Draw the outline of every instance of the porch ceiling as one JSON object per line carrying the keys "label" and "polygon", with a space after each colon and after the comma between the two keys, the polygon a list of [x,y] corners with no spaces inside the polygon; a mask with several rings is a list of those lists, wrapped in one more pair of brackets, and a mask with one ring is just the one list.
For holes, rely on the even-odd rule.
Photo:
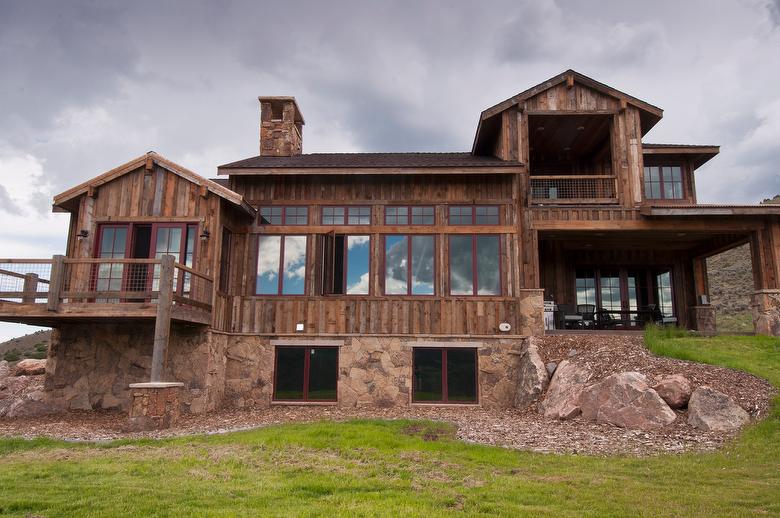
{"label": "porch ceiling", "polygon": [[673,231],[606,231],[602,232],[584,231],[541,231],[539,235],[539,241],[560,242],[564,250],[672,250],[693,252],[697,255],[709,255],[746,243],[749,237],[747,233],[741,233]]}

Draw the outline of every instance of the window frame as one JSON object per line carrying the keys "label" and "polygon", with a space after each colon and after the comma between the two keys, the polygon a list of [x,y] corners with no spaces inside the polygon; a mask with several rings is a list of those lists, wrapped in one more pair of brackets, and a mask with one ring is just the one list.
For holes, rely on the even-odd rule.
{"label": "window frame", "polygon": [[[257,225],[266,227],[269,226],[305,226],[309,225],[311,211],[308,205],[263,205],[258,207],[257,216]],[[268,208],[276,208],[281,209],[281,222],[277,224],[275,223],[263,223],[260,221],[262,217],[262,210]],[[297,222],[293,223],[288,221],[288,210],[293,209],[297,210],[305,207],[306,211],[306,220],[302,223]],[[290,215],[289,217],[299,218],[301,216],[297,215]]]}
{"label": "window frame", "polygon": [[[340,348],[337,346],[313,345],[276,345],[274,348],[274,364],[273,377],[272,400],[274,402],[319,403],[337,403],[339,391]],[[336,377],[336,399],[318,399],[312,400],[308,398],[309,378],[310,373],[311,353],[311,349],[327,349],[336,350],[336,367],[335,371]],[[296,349],[299,348],[304,349],[303,395],[302,399],[277,399],[278,349]]]}
{"label": "window frame", "polygon": [[[439,271],[438,256],[437,252],[438,248],[438,237],[436,234],[418,233],[389,233],[381,235],[381,278],[382,296],[391,297],[436,297],[438,292],[437,285],[437,275]],[[411,265],[412,259],[412,238],[418,236],[433,237],[433,258],[434,262],[433,281],[433,294],[416,294],[412,293],[412,269]],[[386,263],[387,248],[386,241],[388,236],[401,236],[407,238],[407,258],[408,262],[407,273],[407,291],[403,294],[391,294],[387,293],[386,280]]]}
{"label": "window frame", "polygon": [[[675,202],[684,201],[688,198],[688,193],[686,177],[687,175],[686,165],[677,163],[671,164],[647,164],[643,165],[642,176],[642,183],[643,197],[645,200],[654,202],[661,201]],[[663,168],[676,168],[680,169],[680,182],[679,180],[681,194],[680,197],[666,197],[666,188],[667,182],[664,181]],[[658,169],[658,181],[649,183],[659,184],[660,194],[658,198],[648,196],[647,187],[648,182],[645,177],[646,169],[654,168]],[[669,182],[669,184],[675,184],[678,182]]]}
{"label": "window frame", "polygon": [[[654,305],[660,309],[660,302],[658,298],[658,287],[656,283],[656,277],[665,273],[669,272],[672,313],[667,316],[678,317],[674,279],[674,267],[661,264],[648,266],[624,265],[607,265],[603,266],[579,265],[574,266],[574,306],[578,305],[577,296],[577,278],[584,278],[576,276],[578,271],[587,270],[593,273],[593,278],[595,282],[595,305],[597,310],[604,309],[601,288],[602,271],[617,271],[618,275],[621,312],[632,312],[641,310],[638,295],[640,290],[645,290],[647,298],[647,305]],[[643,282],[635,285],[637,297],[637,310],[631,309],[630,290],[628,280],[632,271],[641,271],[644,277]]]}
{"label": "window frame", "polygon": [[[323,226],[371,226],[373,218],[373,205],[322,205],[320,208],[320,224]],[[325,209],[331,209],[334,208],[342,208],[344,211],[342,223],[325,223]],[[350,209],[368,209],[368,223],[349,223],[350,213]]]}
{"label": "window frame", "polygon": [[[504,267],[502,257],[504,245],[500,234],[480,233],[472,234],[448,234],[448,247],[447,251],[448,269],[448,285],[447,292],[450,297],[500,297],[504,296],[504,273],[503,271]],[[479,295],[477,252],[477,236],[495,236],[498,240],[499,293],[488,295]],[[451,255],[452,251],[451,244],[451,240],[453,236],[458,237],[470,236],[472,240],[471,248],[472,256],[472,279],[473,285],[472,294],[452,294],[452,266]]]}
{"label": "window frame", "polygon": [[[413,347],[412,354],[412,381],[411,402],[414,404],[435,404],[480,405],[479,367],[479,355],[477,347],[434,347],[424,346],[422,347]],[[475,401],[461,400],[450,400],[448,392],[447,366],[448,350],[469,350],[473,352],[474,356],[474,367]],[[442,396],[442,400],[416,400],[415,395],[417,390],[417,386],[415,372],[416,363],[415,354],[416,350],[438,350],[441,354],[441,381],[442,385],[441,390]]]}
{"label": "window frame", "polygon": [[[385,226],[434,226],[436,223],[436,209],[434,205],[386,205],[383,212],[383,220]],[[431,209],[431,216],[433,219],[431,223],[413,223],[413,208]],[[407,223],[392,223],[388,222],[388,209],[405,209],[406,213]],[[396,214],[395,218],[397,219],[398,215]]]}
{"label": "window frame", "polygon": [[[309,292],[308,282],[310,274],[308,262],[309,256],[309,235],[305,234],[289,234],[271,233],[267,234],[257,234],[258,238],[256,247],[254,271],[255,281],[254,289],[252,297],[303,297],[308,296]],[[305,267],[305,272],[303,281],[304,287],[303,293],[295,294],[287,294],[283,293],[284,260],[285,242],[287,237],[302,237],[306,240],[304,261]],[[264,294],[258,293],[258,271],[260,256],[259,245],[260,247],[260,238],[265,237],[277,237],[281,237],[280,247],[277,292],[274,294]]]}
{"label": "window frame", "polygon": [[[501,205],[495,204],[475,204],[471,205],[467,204],[453,204],[447,206],[447,226],[494,226],[501,225],[502,223]],[[498,219],[496,223],[477,223],[477,207],[482,208],[495,208],[496,210]],[[451,211],[452,208],[471,208],[471,223],[453,223]]]}

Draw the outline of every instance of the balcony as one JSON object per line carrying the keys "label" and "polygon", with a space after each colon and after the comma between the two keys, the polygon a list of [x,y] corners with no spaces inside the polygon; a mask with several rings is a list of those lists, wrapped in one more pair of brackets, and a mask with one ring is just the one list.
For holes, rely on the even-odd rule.
{"label": "balcony", "polygon": [[547,175],[541,176],[531,175],[530,179],[531,185],[531,204],[614,204],[618,202],[616,188],[616,177],[612,175]]}
{"label": "balcony", "polygon": [[55,256],[51,259],[0,259],[0,320],[55,327],[64,321],[105,321],[121,319],[140,319],[184,322],[198,324],[211,324],[213,278],[177,262],[173,256],[164,256],[159,259],[77,259]]}

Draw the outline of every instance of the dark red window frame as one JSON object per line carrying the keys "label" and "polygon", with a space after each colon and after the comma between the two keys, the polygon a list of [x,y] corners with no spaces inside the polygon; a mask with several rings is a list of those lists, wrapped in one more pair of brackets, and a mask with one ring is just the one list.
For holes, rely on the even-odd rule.
{"label": "dark red window frame", "polygon": [[[311,211],[310,211],[308,206],[304,205],[285,206],[273,205],[265,205],[258,208],[258,225],[267,226],[304,226],[309,224]],[[275,208],[281,209],[281,222],[277,224],[273,223],[264,223],[261,221],[262,215],[262,209]],[[294,209],[296,211],[301,208],[306,208],[306,218],[304,222],[292,222],[288,220],[288,210]],[[302,217],[297,214],[293,216],[291,214],[289,218],[297,218]]]}
{"label": "dark red window frame", "polygon": [[[323,402],[325,403],[338,401],[339,356],[339,347],[335,346],[314,346],[294,345],[274,346],[274,367],[273,390],[272,397],[274,401],[283,402]],[[337,395],[335,399],[324,399],[310,400],[308,396],[311,354],[311,349],[327,349],[336,350],[336,356],[337,360],[335,372],[336,376],[336,393]],[[279,349],[304,349],[303,395],[303,399],[277,399],[277,392],[278,355]]]}
{"label": "dark red window frame", "polygon": [[[385,225],[394,226],[430,226],[435,225],[436,219],[436,214],[435,207],[431,205],[389,205],[385,207],[384,214],[384,219]],[[431,216],[433,219],[431,223],[413,223],[413,208],[431,209]],[[388,217],[394,217],[397,219],[398,216],[389,216],[387,210],[388,208],[399,210],[404,209],[406,213],[407,223],[400,223],[396,222],[394,223],[388,222]]]}
{"label": "dark red window frame", "polygon": [[[255,263],[254,267],[255,283],[254,296],[261,297],[300,297],[307,296],[309,291],[308,284],[309,275],[310,275],[308,264],[309,252],[309,236],[305,234],[258,234],[258,241],[256,245],[257,252],[255,255]],[[304,257],[305,269],[304,282],[304,292],[299,294],[287,294],[283,293],[284,257],[286,237],[302,237],[306,238],[306,249]],[[258,294],[257,271],[260,257],[259,242],[259,237],[276,237],[280,237],[280,244],[279,263],[277,293]]]}
{"label": "dark red window frame", "polygon": [[[448,295],[456,297],[498,297],[503,295],[504,286],[503,285],[503,263],[502,259],[503,245],[500,234],[448,234],[448,256],[451,254],[450,241],[453,236],[462,237],[469,236],[472,240],[472,265],[473,287],[471,295],[457,294],[452,294],[452,273],[451,262],[448,257],[448,261],[450,265],[448,281]],[[495,236],[498,241],[498,246],[499,290],[497,294],[489,295],[482,295],[478,294],[479,284],[478,268],[477,237],[481,236]]]}
{"label": "dark red window frame", "polygon": [[[367,226],[372,224],[372,206],[368,205],[325,205],[321,207],[320,214],[320,221],[321,225],[330,226]],[[343,209],[343,223],[325,223],[324,218],[325,208],[329,209],[334,208],[339,208]],[[350,214],[349,213],[350,209],[368,209],[368,223],[349,223]]]}
{"label": "dark red window frame", "polygon": [[[477,348],[429,347],[414,347],[412,355],[412,402],[426,404],[440,404],[444,403],[451,404],[455,404],[474,405],[479,403],[480,396],[479,383],[479,366],[478,359],[479,357]],[[447,377],[447,352],[454,349],[461,350],[471,350],[474,355],[475,376],[474,380],[475,386],[475,400],[449,400]],[[414,352],[419,349],[422,350],[439,350],[442,355],[442,359],[441,363],[442,369],[442,389],[442,400],[416,400],[415,395],[417,389],[415,371],[415,356]]]}
{"label": "dark red window frame", "polygon": [[[684,166],[680,164],[663,164],[659,165],[653,164],[646,164],[643,169],[642,180],[642,185],[645,199],[655,201],[676,201],[685,200],[686,196],[686,170]],[[675,167],[680,169],[680,197],[670,197],[666,196],[666,185],[671,182],[666,182],[663,177],[663,168],[673,168]],[[648,196],[647,183],[658,184],[660,191],[660,197],[652,197]],[[648,181],[645,177],[645,171],[650,168],[658,168],[658,181]],[[673,181],[670,183],[679,183]]]}
{"label": "dark red window frame", "polygon": [[[447,211],[447,219],[448,225],[463,226],[486,225],[484,226],[496,225],[500,225],[502,220],[500,206],[498,205],[483,205],[449,205]],[[495,208],[497,217],[498,219],[496,223],[477,223],[477,207]],[[471,223],[453,223],[451,211],[452,208],[471,208]]]}
{"label": "dark red window frame", "polygon": [[[381,276],[382,292],[384,296],[393,297],[413,296],[416,297],[434,297],[437,293],[437,274],[439,269],[437,249],[438,251],[438,236],[433,234],[424,234],[417,233],[413,234],[388,234],[382,235]],[[433,284],[434,289],[432,294],[416,294],[412,293],[412,237],[417,236],[428,236],[433,237],[433,251],[434,259]],[[407,272],[407,290],[406,294],[390,294],[386,292],[386,256],[387,252],[386,239],[389,236],[402,236],[407,238],[407,259],[408,263]]]}

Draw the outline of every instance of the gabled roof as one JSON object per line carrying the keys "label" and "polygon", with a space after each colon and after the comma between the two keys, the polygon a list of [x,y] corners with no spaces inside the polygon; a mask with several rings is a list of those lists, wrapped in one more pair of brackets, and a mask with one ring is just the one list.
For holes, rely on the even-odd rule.
{"label": "gabled roof", "polygon": [[196,185],[205,187],[209,191],[235,205],[251,215],[256,211],[245,201],[241,195],[213,181],[209,180],[186,168],[169,160],[155,152],[151,151],[59,194],[54,197],[54,207],[62,209],[64,204],[86,193],[90,190],[105,184],[142,167],[151,167],[150,163],[155,163],[166,170],[187,180]]}
{"label": "gabled roof", "polygon": [[484,122],[488,121],[502,112],[566,81],[571,77],[574,82],[579,83],[613,98],[623,101],[636,107],[640,110],[643,136],[650,129],[662,118],[663,110],[658,107],[595,80],[571,69],[569,69],[559,74],[485,110],[481,113],[471,152],[476,152],[481,130]]}
{"label": "gabled roof", "polygon": [[428,153],[412,152],[414,153],[314,153],[280,157],[272,156],[258,156],[223,165],[218,167],[219,174],[262,174],[282,169],[299,171],[304,169],[313,174],[322,174],[324,170],[355,169],[369,170],[393,168],[408,168],[421,169],[457,167],[462,168],[496,168],[519,167],[519,163],[515,161],[504,161],[495,157],[475,156],[468,152]]}

